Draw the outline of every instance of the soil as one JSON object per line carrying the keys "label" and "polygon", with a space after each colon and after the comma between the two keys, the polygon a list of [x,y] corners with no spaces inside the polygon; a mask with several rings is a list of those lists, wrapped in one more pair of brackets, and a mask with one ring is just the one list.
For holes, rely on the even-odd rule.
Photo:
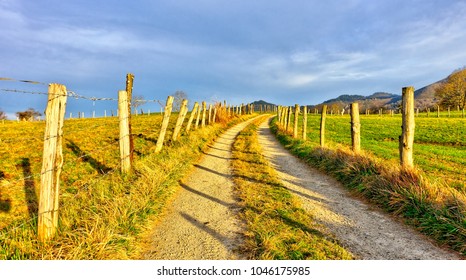
{"label": "soil", "polygon": [[[459,254],[438,247],[429,239],[407,226],[350,194],[338,181],[309,166],[292,155],[280,145],[271,132],[266,121],[259,128],[259,142],[263,149],[263,153],[277,172],[284,185],[301,200],[304,209],[308,210],[316,220],[326,226],[329,234],[333,236],[358,259],[404,260],[409,259],[460,259]],[[181,183],[182,188],[151,236],[151,247],[144,255],[144,259],[189,260],[199,260],[208,259],[212,260],[245,259],[237,249],[242,240],[242,233],[244,226],[238,218],[239,207],[234,194],[230,165],[232,144],[237,135],[251,120],[242,123],[228,130],[213,144],[193,170]]]}
{"label": "soil", "polygon": [[231,148],[234,141],[239,132],[244,129],[252,119],[231,128],[218,138],[194,167],[192,172],[180,184],[182,188],[167,211],[165,216],[155,229],[152,235],[151,249],[143,255],[145,259],[186,260],[213,260],[244,259],[235,249],[242,241],[242,225],[238,218],[239,207],[234,194],[230,162],[232,157]]}

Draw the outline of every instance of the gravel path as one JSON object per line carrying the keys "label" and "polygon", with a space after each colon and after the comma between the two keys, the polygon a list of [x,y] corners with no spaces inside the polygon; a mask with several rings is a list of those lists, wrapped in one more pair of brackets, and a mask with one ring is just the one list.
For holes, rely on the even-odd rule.
{"label": "gravel path", "polygon": [[[265,156],[277,171],[281,180],[290,191],[301,199],[304,208],[312,214],[318,222],[325,224],[329,230],[343,245],[359,259],[380,259],[384,260],[397,259],[460,259],[459,255],[439,248],[424,236],[387,215],[351,196],[347,190],[336,180],[310,167],[283,148],[271,133],[266,121],[259,127],[259,140]],[[233,185],[230,167],[231,147],[237,135],[252,120],[242,123],[230,129],[215,142],[192,171],[181,183],[181,188],[152,234],[150,248],[143,256],[144,259],[185,260],[214,260],[245,259],[236,249],[241,244],[243,227],[237,219],[239,208],[233,193]]]}
{"label": "gravel path", "polygon": [[259,142],[262,146],[264,155],[271,163],[278,173],[285,186],[302,200],[303,206],[308,211],[320,222],[326,225],[329,229],[344,246],[358,258],[363,259],[401,260],[406,259],[459,259],[459,255],[439,248],[421,234],[401,223],[396,221],[388,215],[379,211],[352,197],[349,193],[339,182],[302,162],[285,150],[271,133],[267,121],[262,124],[259,129]]}
{"label": "gravel path", "polygon": [[240,226],[237,216],[238,210],[237,201],[233,195],[233,185],[230,168],[231,152],[231,147],[237,135],[252,119],[231,128],[220,137],[216,141],[205,154],[200,162],[196,164],[192,173],[181,182],[182,188],[173,202],[162,220],[155,229],[151,238],[152,242],[150,251],[144,255],[144,259],[187,260],[210,260],[243,259],[234,249],[241,243],[242,224]]}

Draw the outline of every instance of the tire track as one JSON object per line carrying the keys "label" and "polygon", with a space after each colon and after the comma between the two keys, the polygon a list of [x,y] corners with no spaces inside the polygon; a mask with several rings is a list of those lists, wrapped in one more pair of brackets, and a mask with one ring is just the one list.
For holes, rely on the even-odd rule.
{"label": "tire track", "polygon": [[232,173],[230,167],[231,155],[231,146],[239,132],[245,128],[253,119],[235,125],[220,136],[194,167],[192,172],[180,183],[182,187],[164,216],[152,233],[150,248],[142,257],[145,259],[184,260],[214,260],[239,259],[243,258],[236,248],[242,241],[242,226],[236,217],[239,210],[236,199],[233,194],[233,188]]}
{"label": "tire track", "polygon": [[276,170],[285,187],[300,198],[305,209],[314,216],[317,221],[327,226],[330,232],[351,252],[358,258],[363,259],[399,260],[412,259],[460,259],[459,254],[439,248],[424,236],[405,225],[396,221],[390,216],[367,205],[361,201],[352,197],[346,189],[336,180],[309,166],[289,153],[276,139],[272,134],[266,120],[259,128],[258,138],[263,150],[264,155]]}

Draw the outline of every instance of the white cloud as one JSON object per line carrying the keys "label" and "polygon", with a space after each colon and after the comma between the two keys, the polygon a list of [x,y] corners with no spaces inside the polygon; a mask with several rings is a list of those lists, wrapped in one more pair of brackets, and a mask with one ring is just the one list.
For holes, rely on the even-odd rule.
{"label": "white cloud", "polygon": [[308,51],[303,51],[292,53],[290,57],[291,61],[295,64],[300,65],[306,64],[315,63],[319,60],[319,54],[320,53],[315,50],[312,50]]}

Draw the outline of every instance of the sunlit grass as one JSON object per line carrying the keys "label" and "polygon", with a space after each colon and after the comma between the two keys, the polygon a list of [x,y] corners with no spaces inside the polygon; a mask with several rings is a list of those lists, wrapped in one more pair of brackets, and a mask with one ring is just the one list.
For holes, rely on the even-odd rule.
{"label": "sunlit grass", "polygon": [[161,115],[132,116],[132,129],[135,145],[134,170],[131,175],[122,175],[119,170],[118,118],[78,119],[65,121],[63,146],[64,160],[59,199],[59,226],[57,235],[52,241],[45,244],[38,243],[36,234],[37,209],[42,153],[44,122],[5,122],[0,133],[0,259],[121,259],[138,258],[141,250],[141,236],[162,211],[168,198],[179,189],[178,181],[189,169],[192,163],[198,159],[206,145],[215,139],[230,123],[210,125],[183,135],[178,142],[169,141],[176,118],[176,114],[171,119],[164,149],[158,155],[151,152],[156,143],[161,123]]}
{"label": "sunlit grass", "polygon": [[[466,119],[450,117],[435,118],[431,113],[428,119],[424,114],[416,118],[414,153],[414,162],[432,181],[440,178],[448,184],[461,191],[466,191]],[[388,160],[390,164],[397,165],[399,161],[398,138],[401,133],[401,115],[392,116],[388,115],[379,116],[375,115],[361,115],[361,149],[383,159]],[[326,142],[329,147],[336,147],[341,146],[350,147],[351,143],[350,124],[350,118],[347,114],[343,116],[327,116],[326,125]],[[308,141],[316,145],[319,145],[319,137],[320,115],[309,114],[308,119]],[[302,130],[302,116],[298,127]]]}
{"label": "sunlit grass", "polygon": [[[461,129],[464,125],[464,119],[453,119],[445,121],[433,121],[427,117],[417,119],[414,153],[416,169],[408,170],[401,169],[398,158],[398,135],[400,131],[400,118],[387,116],[381,117],[370,116],[361,118],[361,136],[363,153],[355,154],[350,150],[349,143],[350,128],[348,116],[334,116],[328,118],[327,148],[322,148],[312,135],[310,141],[295,140],[287,133],[282,132],[274,121],[272,128],[280,141],[292,152],[310,164],[332,175],[348,187],[361,193],[371,201],[390,212],[400,216],[425,234],[431,236],[440,243],[447,244],[464,255],[466,254],[466,196],[464,188],[465,169],[464,160],[464,149],[466,140]],[[319,134],[314,125],[320,117],[313,116],[310,123],[312,134]]]}
{"label": "sunlit grass", "polygon": [[315,222],[312,217],[312,213],[308,213],[302,209],[300,202],[280,182],[275,171],[269,165],[261,153],[261,149],[257,139],[257,126],[265,119],[258,119],[241,131],[233,145],[233,155],[234,159],[232,165],[238,192],[243,210],[241,215],[247,225],[246,242],[243,248],[244,252],[248,254],[250,259],[350,259],[351,255],[330,237],[323,234],[323,226]]}

